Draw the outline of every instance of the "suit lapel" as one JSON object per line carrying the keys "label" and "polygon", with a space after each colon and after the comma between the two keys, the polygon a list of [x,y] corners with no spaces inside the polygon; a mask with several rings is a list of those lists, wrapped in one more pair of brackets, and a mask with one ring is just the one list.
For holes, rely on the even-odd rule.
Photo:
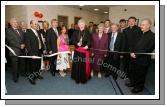
{"label": "suit lapel", "polygon": [[[14,29],[12,27],[12,31],[13,33],[15,38],[19,39],[20,42],[21,38],[21,37],[19,37]],[[19,35],[21,36],[21,34]],[[19,31],[19,33],[20,33],[20,32]]]}

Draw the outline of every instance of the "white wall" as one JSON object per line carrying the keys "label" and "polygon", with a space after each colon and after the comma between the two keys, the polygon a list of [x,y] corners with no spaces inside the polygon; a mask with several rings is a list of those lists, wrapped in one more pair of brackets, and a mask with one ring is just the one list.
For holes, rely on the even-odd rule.
{"label": "white wall", "polygon": [[19,6],[14,5],[10,6],[6,6],[5,9],[5,21],[8,21],[12,18],[16,18],[20,20],[21,21],[29,21],[27,19],[28,13],[27,15],[27,10],[26,6]]}
{"label": "white wall", "polygon": [[[151,5],[130,5],[132,6],[128,5],[124,5],[122,6],[111,6],[109,9],[109,19],[114,23],[119,23],[119,20],[122,18],[128,19],[131,16],[135,16],[138,20],[139,18],[139,22],[144,18],[150,18],[153,22],[155,18],[155,7]],[[124,9],[128,9],[127,10],[125,13]]]}
{"label": "white wall", "polygon": [[38,11],[42,12],[44,16],[42,17],[44,18],[40,19],[41,20],[46,20],[50,22],[52,20],[50,19],[56,18],[57,20],[57,16],[60,15],[68,16],[68,25],[72,25],[70,24],[74,23],[74,16],[79,16],[83,18],[87,23],[88,25],[89,21],[93,21],[93,22],[98,24],[101,21],[105,20],[107,16],[108,19],[108,16],[106,15],[101,15],[92,13],[88,11],[82,10],[81,10],[74,8],[64,6],[52,5],[48,6],[36,5],[27,5],[25,6],[9,6],[6,10],[6,20],[8,20],[12,17],[17,16],[16,19],[17,17],[20,21],[20,19],[25,19],[29,24],[30,20],[34,19],[40,20],[34,17],[33,13],[36,11]]}

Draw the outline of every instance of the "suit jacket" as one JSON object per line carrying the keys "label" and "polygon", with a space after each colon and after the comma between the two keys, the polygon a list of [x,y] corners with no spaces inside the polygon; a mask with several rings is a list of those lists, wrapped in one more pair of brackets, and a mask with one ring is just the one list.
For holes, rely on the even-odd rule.
{"label": "suit jacket", "polygon": [[129,27],[123,30],[123,34],[124,32],[126,42],[124,43],[126,43],[125,46],[126,44],[124,51],[130,52],[128,51],[132,52],[134,49],[135,44],[137,43],[140,38],[142,33],[139,27],[135,25],[136,26],[134,26],[131,28]]}
{"label": "suit jacket", "polygon": [[[37,55],[35,56],[40,56],[41,53],[39,51],[39,43],[38,39],[35,34],[31,29],[28,29],[25,35],[25,41],[28,52],[28,53],[30,56]],[[41,45],[42,49],[40,50],[44,50],[44,46],[42,41],[41,34],[37,31],[39,38],[41,42]]]}
{"label": "suit jacket", "polygon": [[57,41],[58,35],[54,32],[53,28],[51,28],[47,30],[46,35],[47,33],[46,38],[46,42],[48,50],[48,51],[52,51],[52,53],[56,53],[58,51],[57,48]]}
{"label": "suit jacket", "polygon": [[[122,52],[124,49],[125,44],[124,37],[123,33],[118,32],[114,45],[114,51]],[[112,53],[111,54],[113,54],[113,58],[116,60],[119,60],[120,59],[120,55],[122,54],[116,53]],[[108,39],[109,37],[108,42],[108,50],[110,50],[110,44],[112,33],[108,33]],[[110,53],[110,51],[108,54],[109,56]]]}
{"label": "suit jacket", "polygon": [[[155,34],[150,30],[142,34],[140,39],[137,43],[134,48],[134,52],[137,53],[152,53],[152,52],[155,48]],[[136,58],[131,60],[138,64],[145,66],[148,66],[150,62],[151,58],[151,55],[144,55],[136,54]]]}
{"label": "suit jacket", "polygon": [[[17,55],[20,55],[21,51],[21,45],[23,41],[22,42],[23,38],[23,34],[22,36],[23,33],[19,30],[18,29],[20,36],[18,36],[16,31],[12,28],[8,28],[5,33],[6,33],[5,37],[6,41],[5,41],[8,45],[9,46],[12,48]],[[8,55],[13,56],[15,56],[11,53]]]}
{"label": "suit jacket", "polygon": [[[114,45],[114,51],[119,51],[120,52],[124,51],[125,42],[124,38],[124,34],[119,32],[118,32]],[[108,50],[110,50],[110,44],[112,33],[108,33]]]}
{"label": "suit jacket", "polygon": [[79,34],[83,33],[84,35],[83,36],[82,43],[81,47],[85,47],[87,45],[89,49],[91,45],[90,42],[90,38],[91,40],[90,35],[88,30],[84,30],[82,33],[80,30],[76,30],[76,32],[75,30],[72,36],[72,44],[76,46],[74,47],[78,47],[77,43],[78,43],[81,37],[81,35]]}

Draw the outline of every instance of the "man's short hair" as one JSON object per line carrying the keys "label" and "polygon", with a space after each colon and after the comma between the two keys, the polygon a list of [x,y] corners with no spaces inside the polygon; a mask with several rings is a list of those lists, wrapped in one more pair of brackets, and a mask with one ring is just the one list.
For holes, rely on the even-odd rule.
{"label": "man's short hair", "polygon": [[110,24],[112,22],[108,19],[107,18],[104,22],[104,23],[108,21],[109,21]]}
{"label": "man's short hair", "polygon": [[124,19],[120,19],[119,23],[124,22],[126,23],[126,20]]}
{"label": "man's short hair", "polygon": [[55,19],[53,19],[52,18],[51,23],[53,23],[53,21],[58,21]]}
{"label": "man's short hair", "polygon": [[151,27],[152,23],[151,19],[147,18],[141,20],[143,21],[147,21],[150,25]]}
{"label": "man's short hair", "polygon": [[10,25],[14,19],[15,20],[17,21],[17,19],[15,18],[11,18],[10,21]]}
{"label": "man's short hair", "polygon": [[134,19],[136,22],[136,17],[132,16],[130,17],[129,17],[128,21],[130,19]]}

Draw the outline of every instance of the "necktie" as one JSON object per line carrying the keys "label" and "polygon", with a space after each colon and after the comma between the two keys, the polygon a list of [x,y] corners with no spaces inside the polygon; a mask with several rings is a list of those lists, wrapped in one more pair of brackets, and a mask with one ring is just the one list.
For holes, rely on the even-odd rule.
{"label": "necktie", "polygon": [[114,34],[115,36],[114,32],[111,38],[110,45],[110,51],[113,51],[114,49]]}
{"label": "necktie", "polygon": [[42,48],[40,39],[38,34],[36,30],[35,33],[35,34],[38,39],[39,45],[39,49],[41,49]]}
{"label": "necktie", "polygon": [[20,32],[19,34],[18,29],[15,29],[15,31],[18,37],[19,36],[20,38]]}
{"label": "necktie", "polygon": [[58,33],[57,29],[54,29],[55,32],[58,38]]}

